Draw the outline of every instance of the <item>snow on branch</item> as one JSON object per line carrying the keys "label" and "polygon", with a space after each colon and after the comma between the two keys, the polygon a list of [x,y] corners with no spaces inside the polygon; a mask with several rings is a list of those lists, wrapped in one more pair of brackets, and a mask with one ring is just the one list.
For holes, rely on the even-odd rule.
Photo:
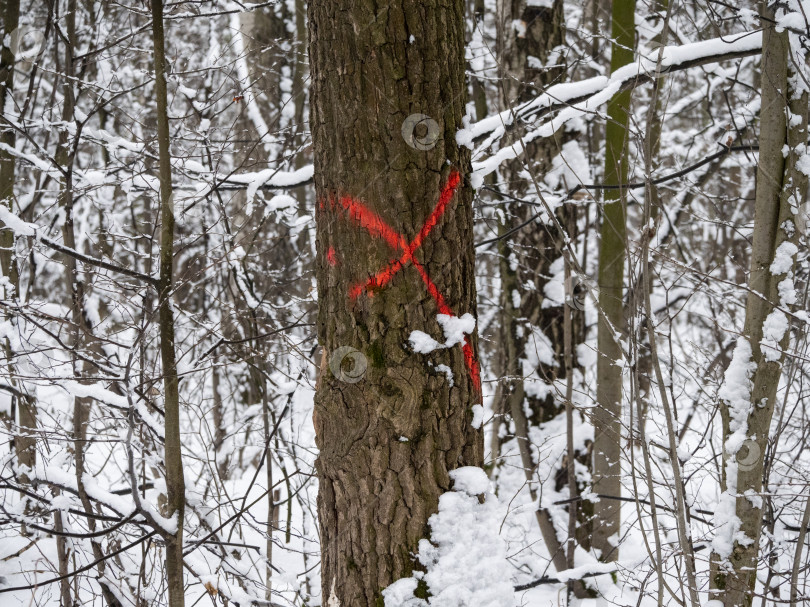
{"label": "snow on branch", "polygon": [[38,227],[35,223],[26,222],[13,213],[8,208],[0,206],[0,224],[21,237],[36,237],[38,241],[55,251],[68,255],[84,263],[137,279],[154,286],[158,286],[158,279],[124,266],[87,255],[50,239],[38,233]]}
{"label": "snow on branch", "polygon": [[[495,171],[502,163],[515,158],[523,153],[524,145],[534,140],[551,136],[569,121],[584,114],[593,112],[606,103],[617,93],[652,81],[656,72],[657,61],[641,56],[636,62],[622,67],[609,77],[599,76],[578,82],[564,83],[553,86],[537,97],[514,108],[484,119],[459,132],[457,139],[459,143],[472,148],[473,142],[486,134],[492,133],[479,147],[475,148],[474,157],[479,156],[519,121],[527,122],[534,121],[551,112],[558,111],[551,119],[530,130],[513,144],[502,149],[485,159],[473,162],[473,186],[477,188],[482,185],[485,176]],[[716,62],[749,56],[761,52],[762,36],[760,31],[742,33],[734,37],[717,38],[685,45],[666,47],[663,52],[661,74]]]}
{"label": "snow on branch", "polygon": [[[519,105],[483,119],[458,132],[457,143],[473,148],[473,144],[489,134],[475,149],[474,155],[479,157],[519,122],[534,121],[557,110],[557,116],[530,131],[519,141],[482,160],[473,163],[473,186],[480,187],[485,176],[495,171],[500,164],[521,155],[524,144],[539,138],[550,136],[568,121],[596,109],[607,102],[618,92],[653,82],[657,61],[642,56],[634,63],[623,67],[609,77],[599,76],[577,82],[563,83],[551,87],[537,97]],[[761,31],[751,31],[728,37],[722,37],[689,44],[665,47],[660,73],[675,72],[699,66],[755,55],[761,51],[762,41]],[[315,168],[311,164],[289,172],[276,169],[267,169],[253,173],[213,175],[211,190],[248,190],[249,199],[260,189],[282,189],[311,184]],[[186,164],[185,170],[196,172],[194,166]],[[200,166],[200,174],[206,171]]]}
{"label": "snow on branch", "polygon": [[[186,163],[183,170],[197,173],[202,176],[205,172],[213,177],[210,187],[210,191],[221,190],[247,190],[250,198],[259,190],[285,189],[302,186],[311,183],[315,169],[311,163],[293,171],[286,171],[270,168],[256,172],[224,175],[218,174],[212,174],[204,169],[201,165]],[[175,189],[181,189],[189,186],[175,185]]]}

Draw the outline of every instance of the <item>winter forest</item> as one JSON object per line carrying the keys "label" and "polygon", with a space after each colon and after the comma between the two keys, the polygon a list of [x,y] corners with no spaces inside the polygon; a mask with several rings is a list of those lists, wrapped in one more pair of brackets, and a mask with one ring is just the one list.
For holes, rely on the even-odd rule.
{"label": "winter forest", "polygon": [[717,0],[0,0],[0,604],[25,606],[510,607],[757,607],[810,605],[810,273],[808,111],[810,107],[810,0],[734,4]]}

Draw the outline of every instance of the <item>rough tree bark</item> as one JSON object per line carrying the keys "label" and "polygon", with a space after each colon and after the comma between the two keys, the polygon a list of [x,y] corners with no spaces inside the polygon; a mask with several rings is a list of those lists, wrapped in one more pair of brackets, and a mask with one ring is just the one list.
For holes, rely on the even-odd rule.
{"label": "rough tree bark", "polygon": [[[619,497],[621,493],[621,479],[620,460],[621,454],[622,368],[619,362],[623,357],[618,337],[624,326],[623,286],[626,245],[626,197],[623,190],[606,190],[600,232],[599,271],[598,281],[600,314],[598,324],[597,405],[594,412],[593,487],[594,493]],[[631,91],[623,91],[614,96],[609,103],[605,140],[605,161],[604,184],[619,185],[627,182],[627,148]],[[634,20],[635,0],[617,0],[613,3],[611,73],[631,62],[634,56],[635,34]],[[613,561],[618,558],[617,541],[620,525],[620,500],[602,499],[594,504],[593,547],[599,551],[602,561]]]}
{"label": "rough tree bark", "polygon": [[167,516],[175,518],[176,528],[173,533],[163,531],[166,546],[166,563],[169,607],[184,607],[183,542],[185,495],[180,429],[180,411],[178,378],[175,354],[173,313],[171,301],[173,282],[174,206],[172,184],[164,35],[163,10],[163,0],[152,0],[152,27],[154,50],[155,90],[157,109],[157,136],[159,156],[160,214],[159,317],[160,345],[164,392],[165,426],[164,453],[167,493]]}
{"label": "rough tree bark", "polygon": [[314,424],[317,433],[323,603],[332,606],[382,605],[381,590],[414,570],[418,540],[428,535],[427,518],[437,510],[439,496],[451,486],[448,472],[460,466],[483,464],[482,431],[472,428],[472,407],[480,402],[476,334],[469,335],[468,342],[422,355],[406,346],[411,332],[417,329],[445,341],[436,314],[476,315],[471,191],[466,178],[470,171],[470,151],[455,143],[466,103],[464,47],[464,2],[397,0],[383,4],[318,0],[309,3],[309,41],[311,68],[311,115],[317,200],[317,275],[319,303],[318,334],[323,350],[321,373],[315,399]]}
{"label": "rough tree bark", "polygon": [[[799,170],[797,162],[806,149],[808,118],[808,93],[797,94],[795,84],[802,86],[802,79],[792,72],[803,59],[790,56],[789,32],[777,33],[773,27],[765,27],[763,35],[759,152],[753,235],[745,322],[742,335],[738,340],[719,405],[723,423],[724,452],[721,505],[717,509],[725,514],[716,533],[728,541],[715,540],[711,557],[710,594],[726,607],[751,605],[754,597],[762,524],[762,495],[764,460],[785,351],[789,343],[790,324],[787,313],[795,302],[792,286],[800,227],[795,217],[804,204],[809,176]],[[774,12],[765,4],[762,10],[764,23],[773,23]]]}

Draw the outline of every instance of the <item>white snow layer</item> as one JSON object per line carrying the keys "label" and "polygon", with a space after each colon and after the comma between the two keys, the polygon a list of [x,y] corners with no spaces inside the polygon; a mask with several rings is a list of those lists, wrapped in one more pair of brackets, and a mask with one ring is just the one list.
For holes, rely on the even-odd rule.
{"label": "white snow layer", "polygon": [[736,455],[748,437],[748,417],[752,408],[751,395],[753,386],[752,378],[757,366],[753,361],[750,343],[744,338],[739,338],[735,347],[731,362],[726,371],[723,385],[719,392],[719,397],[727,403],[729,412],[729,429],[731,433],[725,444],[727,463],[727,488],[720,497],[713,519],[716,533],[712,541],[712,550],[723,559],[727,559],[731,554],[735,541],[745,545],[749,540],[741,530],[741,521],[736,514],[737,488],[737,471],[738,467]]}
{"label": "white snow layer", "polygon": [[[657,62],[641,56],[636,62],[623,66],[608,77],[598,76],[583,81],[557,84],[547,89],[544,93],[520,106],[483,119],[467,128],[466,138],[475,138],[490,132],[501,134],[507,125],[511,124],[515,116],[529,115],[546,107],[562,102],[572,102],[569,106],[525,134],[520,141],[505,147],[483,160],[474,160],[471,181],[474,188],[482,187],[485,176],[495,171],[504,162],[520,156],[524,150],[524,145],[536,139],[551,136],[568,122],[596,109],[610,100],[626,81],[637,78],[639,74],[651,74],[657,69]],[[761,32],[746,32],[729,37],[718,38],[677,46],[664,47],[661,66],[666,69],[693,61],[698,61],[733,53],[748,52],[761,48],[762,40]],[[479,149],[485,149],[488,145],[485,141]]]}
{"label": "white snow layer", "polygon": [[483,406],[479,404],[472,407],[473,415],[473,419],[470,425],[475,429],[480,429],[483,422],[484,410]]}
{"label": "white snow layer", "polygon": [[[430,517],[431,540],[420,540],[418,560],[425,568],[426,572],[417,572],[411,577],[398,580],[382,592],[386,607],[504,607],[515,607],[515,602],[511,580],[512,569],[506,559],[506,546],[498,533],[504,514],[504,508],[493,493],[489,493],[489,480],[482,468],[464,467],[450,472],[455,488],[440,497],[438,513]],[[414,592],[421,580],[426,584],[430,596],[427,600],[415,597]],[[478,494],[486,494],[485,503],[479,503]]]}
{"label": "white snow layer", "polygon": [[459,317],[442,314],[437,315],[437,320],[442,328],[445,336],[445,347],[451,347],[456,344],[463,343],[466,334],[471,334],[475,328],[476,320],[469,312]]}
{"label": "white snow layer", "polygon": [[439,349],[444,348],[444,345],[434,339],[424,332],[417,330],[411,332],[408,340],[412,349],[418,353],[427,354]]}
{"label": "white snow layer", "polygon": [[465,334],[470,334],[474,331],[476,323],[475,317],[468,313],[460,317],[442,314],[437,314],[437,320],[442,328],[445,339],[444,343],[439,342],[423,332],[418,330],[412,331],[408,340],[413,350],[419,353],[427,354],[439,349],[445,349],[464,342]]}
{"label": "white snow layer", "polygon": [[36,225],[24,221],[14,214],[4,206],[0,206],[0,221],[3,225],[11,230],[18,236],[34,236],[36,233]]}
{"label": "white snow layer", "polygon": [[449,474],[454,483],[453,488],[454,491],[462,491],[474,496],[485,494],[489,489],[490,482],[486,474],[481,468],[470,466],[465,466],[452,471]]}
{"label": "white snow layer", "polygon": [[767,361],[774,362],[781,360],[782,352],[780,344],[789,328],[789,322],[786,315],[781,311],[775,308],[768,316],[763,324],[763,337],[760,344],[762,353]]}
{"label": "white snow layer", "polygon": [[775,253],[774,260],[770,266],[770,270],[774,276],[784,275],[791,271],[793,264],[793,259],[798,251],[798,246],[791,242],[787,241],[780,244]]}
{"label": "white snow layer", "polygon": [[726,443],[725,448],[730,455],[735,455],[747,437],[748,428],[747,419],[752,408],[751,393],[753,386],[751,379],[756,369],[756,364],[752,359],[752,352],[751,347],[747,339],[740,337],[736,345],[731,362],[725,373],[724,382],[719,392],[719,397],[727,403],[729,412],[729,429],[731,433]]}

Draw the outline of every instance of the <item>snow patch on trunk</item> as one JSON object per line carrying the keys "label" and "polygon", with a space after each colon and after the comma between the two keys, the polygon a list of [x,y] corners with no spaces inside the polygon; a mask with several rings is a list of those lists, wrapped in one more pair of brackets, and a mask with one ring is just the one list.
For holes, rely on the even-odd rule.
{"label": "snow patch on trunk", "polygon": [[413,350],[418,353],[427,354],[439,349],[447,349],[465,341],[465,335],[473,333],[476,323],[475,317],[467,313],[460,317],[443,314],[438,314],[436,318],[444,333],[445,341],[440,343],[424,332],[417,330],[412,331],[408,340]]}
{"label": "snow patch on trunk", "polygon": [[[396,581],[382,592],[386,607],[505,607],[515,607],[512,583],[512,568],[506,560],[506,545],[499,535],[499,529],[506,511],[494,494],[489,492],[489,480],[482,468],[464,467],[450,472],[454,485],[453,490],[445,493],[439,498],[439,512],[430,517],[431,540],[420,540],[418,560],[425,568],[426,572],[415,572],[413,576]],[[413,596],[420,583],[426,585],[430,596],[427,600]],[[478,503],[480,494],[485,494],[485,503]]]}
{"label": "snow patch on trunk", "polygon": [[724,382],[718,396],[728,405],[730,434],[724,446],[727,465],[727,474],[726,489],[721,496],[713,520],[716,532],[711,549],[723,559],[730,557],[735,541],[744,545],[751,540],[740,531],[742,523],[736,513],[738,466],[736,456],[748,437],[748,417],[752,409],[751,394],[753,387],[752,377],[756,369],[756,364],[752,359],[752,352],[750,344],[745,338],[740,338],[736,344],[731,363],[726,371]]}
{"label": "snow patch on trunk", "polygon": [[767,317],[763,325],[763,337],[760,343],[763,355],[768,362],[778,362],[781,358],[783,353],[780,344],[788,330],[789,326],[789,322],[786,316],[782,311],[775,309]]}

